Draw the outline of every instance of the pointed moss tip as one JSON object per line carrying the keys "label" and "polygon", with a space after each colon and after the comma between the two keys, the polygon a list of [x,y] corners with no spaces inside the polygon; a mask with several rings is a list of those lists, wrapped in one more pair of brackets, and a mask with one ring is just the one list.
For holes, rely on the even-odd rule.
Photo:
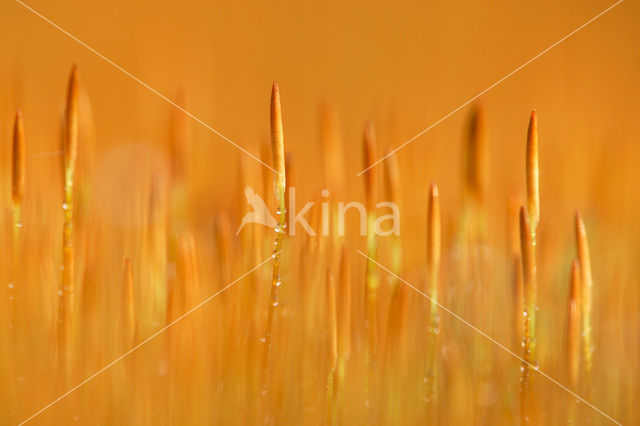
{"label": "pointed moss tip", "polygon": [[375,131],[372,122],[368,119],[365,124],[364,131],[364,135],[367,143],[373,143],[373,141],[375,137]]}
{"label": "pointed moss tip", "polygon": [[519,210],[519,215],[521,220],[529,221],[528,220],[527,211],[525,207],[523,206],[521,206]]}
{"label": "pointed moss tip", "polygon": [[438,188],[435,182],[431,182],[430,185],[430,189],[431,195],[432,197],[436,197],[439,195],[438,192]]}

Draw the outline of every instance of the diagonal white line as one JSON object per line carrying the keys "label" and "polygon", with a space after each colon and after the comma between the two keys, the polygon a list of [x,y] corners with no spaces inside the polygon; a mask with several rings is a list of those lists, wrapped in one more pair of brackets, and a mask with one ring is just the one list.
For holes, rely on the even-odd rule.
{"label": "diagonal white line", "polygon": [[247,276],[267,263],[281,252],[277,252],[261,263],[256,266],[217,292],[207,298],[161,329],[114,360],[75,386],[64,393],[60,396],[32,415],[18,424],[20,426],[30,421],[63,399],[73,392],[87,383],[105,371],[121,360],[129,355],[159,335],[178,322],[192,313]]}
{"label": "diagonal white line", "polygon": [[25,8],[81,45],[99,57],[113,66],[124,74],[129,77],[173,106],[217,135],[231,144],[238,149],[274,172],[278,175],[278,172],[270,166],[224,135],[220,132],[204,122],[193,114],[183,108],[129,72],[122,67],[106,57],[102,54],[64,29],[20,0],[14,0],[19,4]]}
{"label": "diagonal white line", "polygon": [[620,423],[574,392],[560,383],[537,367],[529,363],[502,344],[497,341],[476,327],[423,292],[418,289],[414,286],[359,250],[357,252],[375,264],[380,268],[390,274],[403,283],[445,311],[449,314],[469,327],[502,349],[546,378],[550,381],[563,389],[614,423],[621,425]]}
{"label": "diagonal white line", "polygon": [[383,161],[410,143],[423,135],[433,128],[453,115],[510,77],[560,44],[617,6],[625,0],[620,0],[615,3],[574,30],[521,65],[502,78],[497,81],[484,90],[468,100],[411,138],[397,147],[357,174],[359,176]]}

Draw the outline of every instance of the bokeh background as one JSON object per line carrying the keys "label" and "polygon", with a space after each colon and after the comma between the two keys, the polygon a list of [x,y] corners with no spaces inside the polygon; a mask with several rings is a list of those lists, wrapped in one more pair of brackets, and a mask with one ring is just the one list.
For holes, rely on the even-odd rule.
{"label": "bokeh background", "polygon": [[[323,187],[320,135],[320,106],[327,101],[336,109],[345,153],[345,199],[363,200],[361,137],[364,124],[369,119],[376,128],[380,151],[399,145],[610,6],[612,1],[499,1],[395,2],[295,1],[59,1],[29,0],[28,5],[167,97],[185,96],[187,110],[257,156],[269,133],[269,95],[272,81],[278,81],[282,96],[286,146],[290,154],[299,199],[315,199]],[[597,340],[600,352],[599,383],[616,396],[605,400],[606,408],[626,417],[639,388],[638,363],[639,336],[638,291],[640,232],[638,224],[640,100],[640,5],[627,0],[481,97],[476,103],[485,111],[490,169],[487,203],[490,236],[506,247],[509,197],[524,196],[524,147],[529,112],[535,108],[539,116],[542,212],[539,245],[543,247],[540,263],[553,265],[540,271],[540,309],[567,296],[568,266],[573,254],[573,211],[579,207],[589,227],[596,291]],[[62,196],[50,193],[52,176],[61,177],[60,127],[70,64],[78,63],[86,119],[79,150],[81,174],[92,183],[92,211],[114,231],[140,226],[136,218],[146,199],[138,194],[158,169],[169,166],[167,146],[174,107],[14,1],[0,3],[0,138],[0,182],[10,182],[11,136],[14,110],[20,106],[25,116],[27,140],[27,219],[36,229],[48,214],[60,219],[58,206],[49,202]],[[424,236],[428,182],[438,181],[442,202],[444,228],[452,229],[461,205],[464,141],[470,107],[464,108],[397,153],[402,179],[402,232]],[[234,231],[241,219],[239,203],[241,152],[196,122],[191,122],[192,150],[189,158],[192,207],[202,213],[226,209]],[[410,243],[405,253],[408,270],[419,268],[425,255],[424,243]],[[59,246],[59,227],[42,226],[40,242],[52,250]],[[542,316],[540,326],[551,339],[561,345],[562,328]],[[121,256],[105,257],[106,267],[120,273]],[[0,185],[2,204],[10,207],[10,185]],[[135,251],[136,241],[124,239],[122,251]],[[552,355],[555,345],[541,346],[542,358]],[[364,239],[350,235],[354,246],[364,248]],[[10,222],[10,211],[5,208],[3,219]]]}

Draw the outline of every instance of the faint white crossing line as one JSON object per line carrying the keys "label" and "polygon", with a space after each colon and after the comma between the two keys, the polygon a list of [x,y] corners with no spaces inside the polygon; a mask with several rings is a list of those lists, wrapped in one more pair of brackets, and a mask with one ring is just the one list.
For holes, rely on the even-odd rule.
{"label": "faint white crossing line", "polygon": [[19,423],[18,426],[21,426],[30,421],[63,399],[73,392],[87,383],[150,341],[184,318],[192,313],[244,278],[270,261],[277,255],[281,253],[281,251],[272,255],[267,259],[250,270],[217,292],[207,298],[161,329],[120,356],[75,386],[64,393],[41,409],[36,412],[28,418]]}
{"label": "faint white crossing line", "polygon": [[162,94],[111,60],[55,23],[31,7],[20,0],[14,0],[19,4],[75,41],[99,57],[113,66],[124,74],[129,77],[173,106],[217,135],[231,144],[238,149],[274,172],[278,175],[278,172],[270,166],[224,135],[220,132],[204,122],[200,119],[171,100],[166,96]]}
{"label": "faint white crossing line", "polygon": [[358,253],[372,262],[380,268],[390,274],[409,287],[414,290],[446,312],[472,329],[502,349],[546,378],[550,381],[563,389],[579,400],[611,421],[616,424],[621,425],[621,423],[617,421],[595,406],[574,392],[557,381],[539,368],[529,363],[516,354],[505,346],[494,339],[455,313],[439,303],[426,294],[415,287],[405,280],[394,273],[390,270],[374,260],[361,251],[357,250]]}
{"label": "faint white crossing line", "polygon": [[397,147],[357,174],[359,176],[383,161],[387,158],[392,155],[442,122],[459,111],[519,71],[545,54],[602,16],[623,2],[625,0],[620,0],[615,3],[591,19],[536,55],[484,90],[462,104],[455,109],[408,140]]}

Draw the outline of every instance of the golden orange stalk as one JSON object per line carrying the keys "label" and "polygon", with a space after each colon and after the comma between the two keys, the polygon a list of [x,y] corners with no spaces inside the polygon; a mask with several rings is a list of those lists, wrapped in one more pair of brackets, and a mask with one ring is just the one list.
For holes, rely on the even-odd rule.
{"label": "golden orange stalk", "polygon": [[343,244],[340,261],[340,272],[339,283],[336,298],[338,327],[337,346],[338,361],[337,366],[335,389],[336,387],[337,410],[340,420],[344,414],[343,410],[345,386],[345,373],[346,364],[350,357],[351,351],[351,338],[352,334],[351,329],[352,325],[351,318],[352,313],[351,286],[351,265],[348,249]]}
{"label": "golden orange stalk", "polygon": [[430,296],[433,300],[432,304],[432,319],[434,318],[436,305],[433,304],[438,298],[438,279],[441,251],[441,230],[440,207],[438,189],[436,183],[431,183],[429,193],[429,202],[427,224],[427,267]]}
{"label": "golden orange stalk", "polygon": [[[200,300],[199,272],[197,262],[195,240],[189,231],[177,238],[177,255],[176,274],[168,284],[166,315],[165,320],[166,324],[170,324],[195,306]],[[176,356],[191,360],[190,370],[195,368],[196,353],[185,353],[193,347],[199,344],[198,337],[201,324],[201,312],[195,312],[189,322],[179,333],[170,333],[167,342],[167,347],[172,356]]]}
{"label": "golden orange stalk", "polygon": [[[565,339],[566,361],[566,366],[568,374],[570,388],[574,390],[578,390],[580,370],[579,372],[581,328],[580,320],[581,312],[581,298],[580,272],[578,260],[573,260],[571,266],[567,321],[567,326]],[[577,412],[578,406],[576,400],[571,400],[568,412],[568,424],[572,425],[577,423]]]}
{"label": "golden orange stalk", "polygon": [[339,310],[338,311],[339,325],[338,354],[341,359],[346,361],[349,358],[351,350],[351,265],[348,249],[343,245],[341,256],[340,265],[339,296],[338,301]]}
{"label": "golden orange stalk", "polygon": [[[392,277],[390,282],[391,288],[391,296],[387,321],[386,354],[392,352],[396,353],[399,348],[404,345],[405,326],[407,311],[407,294],[406,290],[396,277]],[[383,174],[384,178],[385,200],[399,205],[399,188],[400,182],[399,170],[396,156],[390,156],[384,163]],[[395,275],[401,275],[402,259],[402,247],[399,235],[390,235],[391,263],[391,268]]]}
{"label": "golden orange stalk", "polygon": [[20,248],[20,239],[22,224],[22,207],[24,195],[25,179],[25,141],[23,117],[21,111],[17,109],[15,117],[13,133],[12,166],[12,196],[13,218],[13,238],[11,262],[11,281],[8,286],[9,314],[9,327],[14,329],[15,317],[16,286],[18,259]]}
{"label": "golden orange stalk", "polygon": [[328,355],[329,369],[332,375],[337,365],[338,350],[337,329],[336,291],[335,284],[330,269],[327,268],[325,283],[326,299],[326,315],[328,334]]}
{"label": "golden orange stalk", "polygon": [[467,145],[465,175],[465,182],[468,194],[474,201],[477,205],[481,205],[484,200],[486,192],[488,177],[488,166],[486,141],[484,112],[480,106],[475,106],[472,112],[469,127]]}
{"label": "golden orange stalk", "polygon": [[335,424],[336,408],[336,380],[338,353],[337,320],[336,299],[336,293],[335,284],[330,269],[327,267],[325,282],[325,312],[328,341],[328,349],[327,354],[328,368],[327,389],[328,413],[327,424]]}
{"label": "golden orange stalk", "polygon": [[512,267],[513,321],[513,344],[518,347],[522,344],[523,338],[522,318],[524,309],[523,300],[523,274],[521,258],[519,223],[519,202],[517,196],[513,195],[509,199],[507,212],[509,227],[508,231],[509,235],[509,250],[513,267]]}
{"label": "golden orange stalk", "polygon": [[580,309],[581,305],[580,282],[580,272],[578,260],[573,260],[571,265],[570,282],[567,322],[566,343],[566,350],[567,370],[569,378],[569,383],[572,389],[577,389],[579,376],[580,342],[581,335],[580,334],[580,318],[581,314]]}
{"label": "golden orange stalk", "polygon": [[364,165],[367,170],[364,174],[367,217],[367,258],[365,277],[365,328],[367,332],[367,356],[368,372],[365,390],[367,401],[371,402],[375,397],[372,393],[375,377],[378,340],[378,325],[377,314],[378,304],[377,297],[379,282],[377,267],[371,259],[375,260],[377,256],[377,240],[375,232],[375,206],[377,191],[377,186],[375,168],[370,167],[375,160],[375,136],[372,124],[368,122],[364,129],[363,140],[363,151]]}
{"label": "golden orange stalk", "polygon": [[535,241],[535,234],[537,226],[539,222],[540,214],[539,185],[539,170],[538,147],[537,117],[535,109],[531,114],[527,133],[526,156],[526,176],[527,198],[527,207],[531,230]]}
{"label": "golden orange stalk", "polygon": [[329,267],[326,271],[325,296],[325,318],[327,334],[327,368],[328,372],[327,383],[327,424],[338,424],[339,406],[339,394],[340,388],[338,366],[339,359],[338,344],[338,322],[337,301],[336,286]]}
{"label": "golden orange stalk", "polygon": [[[290,200],[289,189],[296,186],[293,179],[293,171],[294,169],[292,165],[292,156],[290,152],[286,152],[285,157],[285,168],[286,170],[285,175],[286,179],[285,196],[285,200]],[[285,211],[285,222],[287,228],[290,222],[289,211]]]}
{"label": "golden orange stalk", "polygon": [[135,341],[136,329],[134,304],[133,281],[133,272],[132,263],[130,258],[125,258],[124,264],[122,288],[121,303],[121,332],[123,337],[122,342],[124,348],[127,349],[133,345]]}
{"label": "golden orange stalk", "polygon": [[187,232],[178,239],[178,251],[177,274],[180,287],[182,291],[183,298],[182,302],[183,304],[182,309],[187,310],[196,305],[200,299],[200,284],[199,282],[195,240],[191,232]]}
{"label": "golden orange stalk", "polygon": [[285,196],[286,180],[285,157],[283,131],[280,98],[278,85],[275,81],[272,86],[270,115],[271,121],[271,142],[273,158],[273,164],[277,173],[274,179],[274,190],[276,195],[277,207],[277,223],[275,231],[276,235],[274,243],[274,248],[273,255],[274,261],[270,297],[264,342],[265,348],[263,354],[263,379],[262,381],[263,391],[267,391],[266,378],[268,363],[268,356],[271,343],[271,336],[274,311],[279,302],[278,295],[278,289],[282,282],[279,272],[281,254],[283,239],[286,229],[286,219]]}
{"label": "golden orange stalk", "polygon": [[[262,188],[264,201],[270,209],[273,207],[273,199],[269,195],[271,188],[273,189],[273,179],[272,177],[273,171],[265,167],[261,167],[262,177],[262,182],[263,186]],[[270,142],[266,137],[261,141],[260,148],[260,160],[265,164],[271,164],[272,160],[272,156],[270,152],[271,148]]]}
{"label": "golden orange stalk", "polygon": [[[79,89],[77,67],[74,63],[68,83],[67,99],[65,113],[64,161],[65,194],[67,205],[70,206],[73,186],[73,181],[75,172],[78,146],[78,109]],[[72,209],[67,209],[68,213]]]}
{"label": "golden orange stalk", "polygon": [[12,198],[14,209],[19,210],[23,200],[24,195],[25,181],[25,141],[23,117],[21,110],[17,110],[15,116],[13,136],[12,165]]}
{"label": "golden orange stalk", "polygon": [[531,233],[531,225],[526,210],[521,206],[520,213],[520,241],[522,257],[523,273],[523,285],[526,317],[530,319],[528,321],[533,327],[535,324],[535,307],[537,290],[536,277],[536,263],[534,245],[533,239]]}
{"label": "golden orange stalk", "polygon": [[438,189],[436,183],[431,183],[429,193],[429,199],[427,223],[427,272],[428,276],[427,281],[430,300],[430,305],[429,314],[430,318],[429,333],[429,346],[426,396],[428,401],[432,402],[437,396],[438,377],[437,366],[437,337],[439,333],[438,302],[439,273],[441,253],[441,228],[440,207]]}
{"label": "golden orange stalk", "polygon": [[[365,295],[366,313],[366,326],[368,330],[369,346],[369,355],[373,361],[375,358],[377,347],[377,292],[378,284],[377,270],[370,260],[368,261],[366,271]],[[367,210],[367,244],[368,256],[373,259],[376,259],[377,245],[374,225],[375,221],[374,213],[377,190],[376,174],[372,168],[365,172],[364,176],[365,180],[365,194]],[[364,164],[366,168],[370,167],[375,159],[375,134],[371,123],[367,123],[364,130],[363,140]]]}
{"label": "golden orange stalk", "polygon": [[593,362],[593,350],[594,352],[592,325],[593,284],[588,241],[585,226],[580,213],[576,210],[575,219],[575,232],[580,270],[582,298],[581,316],[582,322],[583,352],[586,374],[586,378],[589,388],[591,378]]}
{"label": "golden orange stalk", "polygon": [[79,91],[78,84],[77,68],[75,64],[72,68],[68,86],[65,116],[64,161],[64,201],[63,208],[65,212],[63,230],[63,258],[62,289],[60,298],[58,316],[59,360],[65,367],[69,366],[71,349],[74,330],[73,322],[74,300],[75,295],[74,282],[73,230],[73,199],[74,177],[78,145],[78,95]]}
{"label": "golden orange stalk", "polygon": [[521,393],[521,424],[535,422],[534,394],[531,379],[529,365],[536,365],[536,306],[537,292],[536,259],[535,251],[536,241],[536,229],[538,225],[540,216],[539,183],[538,141],[537,128],[537,119],[536,112],[532,111],[530,118],[527,135],[525,166],[526,170],[527,210],[523,206],[520,210],[520,232],[522,271],[523,275],[524,333],[524,362],[522,366]]}
{"label": "golden orange stalk", "polygon": [[387,158],[383,164],[384,169],[384,184],[385,196],[387,200],[396,203],[399,197],[399,183],[400,179],[398,163],[397,162],[397,157],[392,155]]}
{"label": "golden orange stalk", "polygon": [[[405,383],[405,368],[407,361],[407,319],[409,311],[409,296],[407,287],[403,284],[400,284],[394,276],[391,283],[393,286],[389,303],[388,316],[387,320],[384,359],[382,362],[382,371],[384,375],[384,389],[391,394],[401,392]],[[385,418],[389,421],[395,418],[402,409],[402,400],[394,399],[396,400],[389,400],[386,406]]]}
{"label": "golden orange stalk", "polygon": [[[167,196],[163,179],[158,174],[154,174],[148,186],[149,192],[146,203],[145,226],[142,242],[138,284],[140,288],[140,294],[148,295],[147,303],[142,303],[138,306],[137,315],[137,325],[139,335],[148,335],[154,328],[153,324],[161,324],[167,317],[167,298],[168,294],[167,265],[169,248],[175,249],[175,238],[168,238],[173,235],[169,228],[168,219]],[[175,254],[172,254],[170,261],[175,264]]]}
{"label": "golden orange stalk", "polygon": [[397,279],[393,279],[392,283],[393,287],[389,304],[389,311],[387,320],[386,339],[386,353],[385,368],[390,368],[394,366],[393,363],[402,357],[404,344],[406,344],[405,340],[408,309],[408,295],[406,287],[402,284],[398,283]]}
{"label": "golden orange stalk", "polygon": [[[363,154],[364,164],[366,167],[370,167],[376,159],[375,152],[375,134],[373,126],[369,121],[365,126],[363,136]],[[373,211],[377,194],[376,173],[370,169],[364,173],[365,185],[365,197],[368,211]]]}
{"label": "golden orange stalk", "polygon": [[521,423],[525,424],[533,422],[535,412],[533,398],[533,393],[530,372],[530,365],[535,365],[536,347],[536,307],[537,287],[535,249],[532,231],[528,216],[524,206],[520,210],[520,232],[523,278],[524,310],[524,351],[522,368],[521,391]]}
{"label": "golden orange stalk", "polygon": [[[384,173],[384,184],[386,201],[399,205],[400,203],[400,174],[397,157],[392,155],[385,160],[383,169]],[[401,273],[402,257],[402,247],[399,235],[391,235],[391,243],[392,269],[396,275]],[[399,286],[396,279],[394,286]]]}
{"label": "golden orange stalk", "polygon": [[286,186],[285,157],[282,118],[279,88],[276,82],[274,82],[272,88],[270,116],[271,124],[271,142],[273,161],[273,165],[277,173],[274,184],[276,191],[276,197],[278,202],[284,205],[284,193]]}

